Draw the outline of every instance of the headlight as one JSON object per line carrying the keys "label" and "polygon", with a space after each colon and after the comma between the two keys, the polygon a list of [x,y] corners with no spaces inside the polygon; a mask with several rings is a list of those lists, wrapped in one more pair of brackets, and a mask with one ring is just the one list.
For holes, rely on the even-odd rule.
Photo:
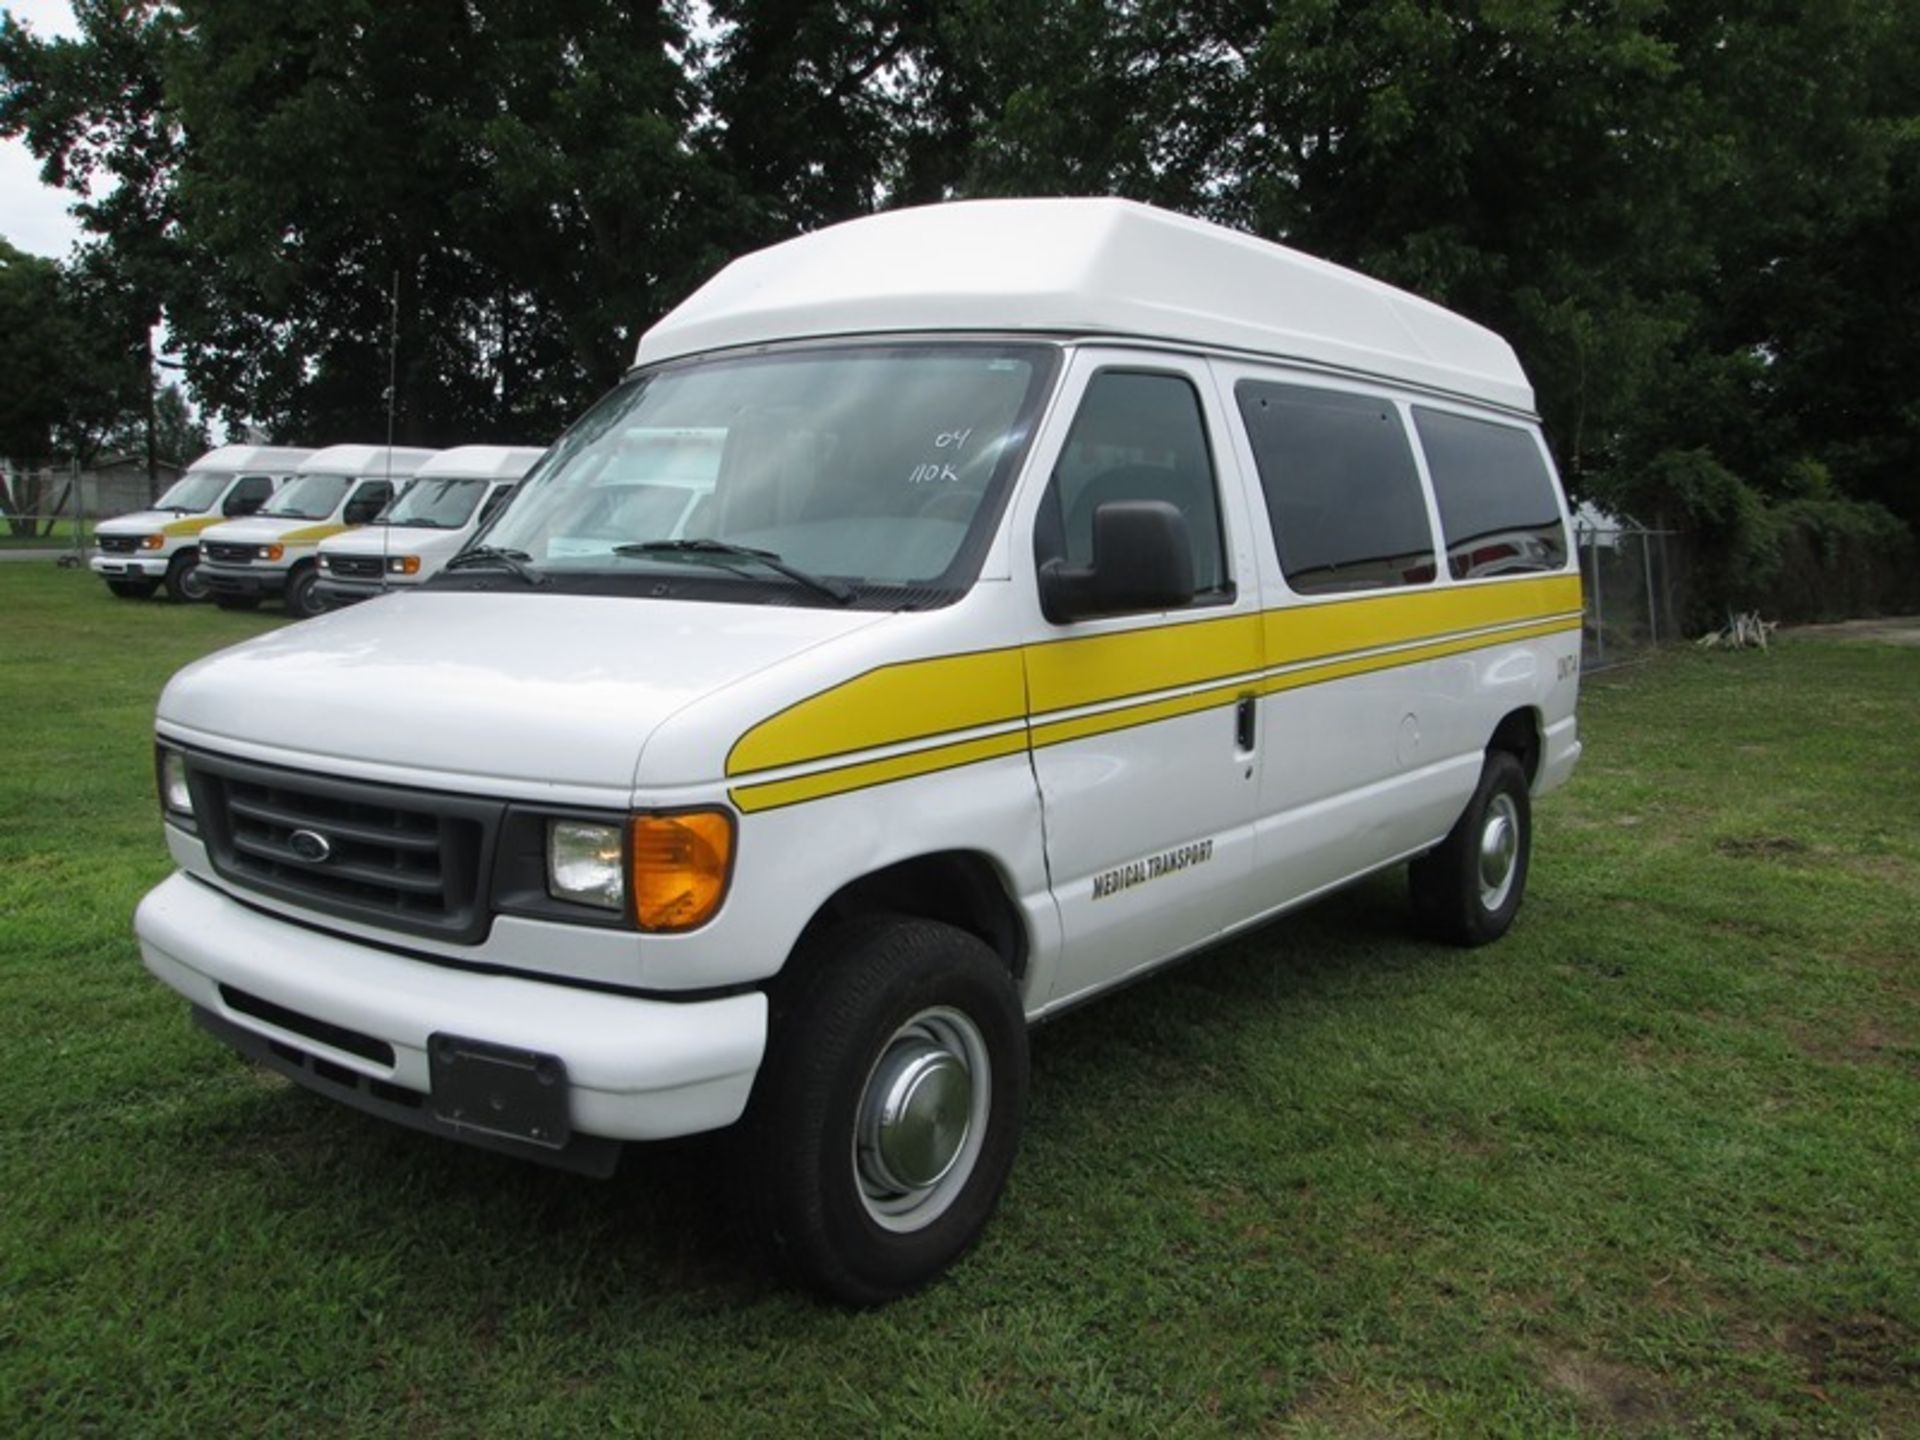
{"label": "headlight", "polygon": [[256,555],[259,559],[269,561],[278,561],[284,556],[284,547],[279,544],[270,544],[257,547]]}
{"label": "headlight", "polygon": [[190,817],[193,812],[192,795],[188,784],[185,757],[181,752],[164,746],[158,748],[158,776],[161,801],[165,812]]}
{"label": "headlight", "polygon": [[711,918],[723,901],[730,876],[734,830],[730,812],[716,809],[634,817],[631,823],[631,865],[635,917],[642,930],[676,931],[694,928]]}
{"label": "headlight", "polygon": [[147,550],[158,550],[163,548],[165,544],[165,537],[158,534],[142,536],[139,542],[140,548]]}
{"label": "headlight", "polygon": [[421,567],[418,555],[390,556],[387,562],[388,573],[407,575],[416,575]]}
{"label": "headlight", "polygon": [[734,832],[732,814],[720,808],[633,816],[626,824],[556,819],[547,824],[547,886],[553,898],[626,913],[644,930],[660,932],[685,931],[705,923],[719,910],[730,881]]}
{"label": "headlight", "polygon": [[564,820],[549,823],[547,851],[548,890],[555,898],[616,910],[625,909],[624,848],[620,825]]}

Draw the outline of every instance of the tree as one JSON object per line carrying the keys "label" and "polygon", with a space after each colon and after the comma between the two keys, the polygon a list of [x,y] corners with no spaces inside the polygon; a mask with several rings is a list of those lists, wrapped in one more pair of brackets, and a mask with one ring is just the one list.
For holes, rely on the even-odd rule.
{"label": "tree", "polygon": [[[82,469],[91,463],[115,422],[142,403],[142,348],[125,328],[126,311],[79,262],[70,267],[22,253],[0,239],[0,387],[0,454],[28,473],[64,456]],[[7,508],[14,533],[33,533],[34,521],[23,517],[50,513],[55,498],[36,482],[25,482],[29,488],[12,492]]]}

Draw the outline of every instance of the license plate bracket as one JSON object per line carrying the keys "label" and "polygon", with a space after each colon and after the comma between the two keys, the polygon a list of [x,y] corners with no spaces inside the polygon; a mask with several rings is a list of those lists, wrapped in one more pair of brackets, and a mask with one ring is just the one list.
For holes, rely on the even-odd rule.
{"label": "license plate bracket", "polygon": [[559,1056],[436,1031],[429,1039],[428,1052],[432,1111],[438,1119],[450,1125],[552,1149],[563,1148],[571,1138],[568,1104],[569,1085],[565,1063]]}

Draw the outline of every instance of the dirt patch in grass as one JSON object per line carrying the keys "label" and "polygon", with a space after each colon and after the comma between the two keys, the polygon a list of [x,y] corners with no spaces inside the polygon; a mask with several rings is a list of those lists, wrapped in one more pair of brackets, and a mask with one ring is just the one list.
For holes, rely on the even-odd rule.
{"label": "dirt patch in grass", "polygon": [[1870,1016],[1847,1023],[1842,1022],[1825,1028],[1797,1025],[1789,1032],[1794,1044],[1812,1058],[1829,1063],[1852,1064],[1887,1064],[1906,1069],[1916,1068],[1915,1042],[1883,1017]]}
{"label": "dirt patch in grass", "polygon": [[1821,1319],[1787,1326],[1783,1347],[1804,1365],[1810,1382],[1817,1386],[1839,1383],[1876,1387],[1908,1386],[1920,1381],[1920,1339],[1898,1322],[1874,1312],[1860,1312],[1839,1320]]}
{"label": "dirt patch in grass", "polygon": [[1589,1355],[1565,1352],[1548,1357],[1544,1374],[1552,1384],[1573,1396],[1590,1418],[1631,1434],[1661,1425],[1672,1413],[1671,1394],[1660,1378],[1644,1370]]}
{"label": "dirt patch in grass", "polygon": [[1809,847],[1805,843],[1791,836],[1772,835],[1768,836],[1724,837],[1714,842],[1714,848],[1718,853],[1735,858],[1750,858],[1771,859],[1806,853]]}

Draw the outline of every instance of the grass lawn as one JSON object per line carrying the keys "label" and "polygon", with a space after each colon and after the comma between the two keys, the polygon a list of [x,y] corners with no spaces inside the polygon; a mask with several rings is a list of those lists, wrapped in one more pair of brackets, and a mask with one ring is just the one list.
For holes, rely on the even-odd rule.
{"label": "grass lawn", "polygon": [[1124,1434],[1917,1433],[1920,1408],[1920,651],[1809,639],[1762,654],[1682,654],[1590,684],[1583,706],[1588,755],[1575,783],[1540,806],[1531,897],[1512,936],[1477,953],[1445,951],[1405,937],[1402,877],[1390,874],[1037,1032],[1029,1136],[1005,1204],[981,1248],[941,1285],[878,1313],[841,1313],[771,1284],[742,1258],[719,1215],[712,1144],[645,1150],[611,1183],[550,1174],[385,1127],[251,1070],[188,1025],[184,1006],[142,971],[128,927],[134,901],[167,871],[152,791],[149,715],[164,677],[187,659],[276,623],[272,618],[113,600],[89,575],[0,566],[0,709],[11,744],[0,793],[0,1434],[996,1434],[1041,1428]]}

